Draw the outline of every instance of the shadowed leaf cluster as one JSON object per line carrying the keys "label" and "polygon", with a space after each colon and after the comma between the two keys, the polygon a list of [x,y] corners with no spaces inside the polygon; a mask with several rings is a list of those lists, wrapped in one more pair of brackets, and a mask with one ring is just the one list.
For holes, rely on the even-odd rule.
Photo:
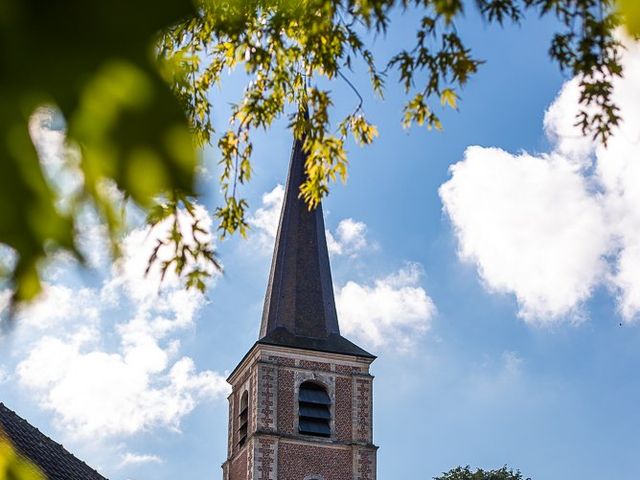
{"label": "shadowed leaf cluster", "polygon": [[[0,0],[0,105],[0,242],[12,248],[18,260],[9,269],[17,300],[32,298],[40,289],[38,265],[45,256],[61,248],[79,255],[75,242],[76,221],[80,205],[90,202],[108,225],[114,239],[121,223],[121,215],[107,192],[113,184],[142,206],[150,206],[156,195],[176,189],[192,193],[196,159],[187,121],[181,106],[156,69],[153,42],[159,30],[195,13],[187,1],[173,0],[159,2],[118,0],[95,3],[72,0],[62,2],[42,2],[30,0]],[[59,196],[46,177],[29,133],[29,117],[42,105],[54,105],[66,121],[68,142],[80,151],[78,167],[83,175],[82,189],[61,209]]]}

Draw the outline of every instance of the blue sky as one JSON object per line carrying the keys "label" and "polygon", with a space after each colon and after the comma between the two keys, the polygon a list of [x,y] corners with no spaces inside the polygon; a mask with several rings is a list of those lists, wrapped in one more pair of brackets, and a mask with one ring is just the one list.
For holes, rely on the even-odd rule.
{"label": "blue sky", "polygon": [[[366,75],[356,70],[351,79],[365,95],[365,112],[381,133],[370,148],[350,147],[349,182],[335,185],[324,203],[326,224],[331,236],[331,259],[343,333],[377,355],[374,406],[379,478],[430,478],[459,464],[492,468],[507,464],[536,479],[632,479],[638,451],[640,334],[636,321],[640,307],[639,168],[632,163],[640,145],[640,123],[637,112],[640,52],[632,45],[625,57],[630,74],[616,89],[627,122],[607,150],[579,137],[572,127],[576,86],[560,74],[546,54],[554,24],[531,19],[519,27],[496,28],[483,25],[471,11],[460,30],[477,55],[487,61],[461,94],[460,112],[443,112],[444,132],[400,127],[403,93],[390,78],[384,103],[368,95]],[[119,271],[104,257],[99,226],[88,217],[84,243],[96,268],[85,271],[62,257],[48,270],[48,297],[22,315],[22,325],[0,343],[0,400],[112,479],[219,478],[226,453],[227,406],[224,379],[257,338],[278,207],[278,185],[284,183],[292,136],[281,122],[255,140],[255,176],[245,193],[252,208],[253,230],[248,240],[234,238],[216,243],[226,274],[216,278],[205,297],[184,293],[171,277],[156,297],[157,286],[138,279],[150,241],[134,213],[124,261]],[[375,40],[375,49],[382,59],[412,39],[413,18],[399,16],[387,37]],[[205,151],[202,217],[219,202],[215,186],[215,151]],[[61,134],[44,114],[40,141],[54,165]],[[236,74],[211,95],[215,105],[225,105],[241,88],[242,77]],[[344,83],[332,85],[338,110],[349,109],[358,101]],[[224,127],[227,113],[222,107],[214,121]]]}

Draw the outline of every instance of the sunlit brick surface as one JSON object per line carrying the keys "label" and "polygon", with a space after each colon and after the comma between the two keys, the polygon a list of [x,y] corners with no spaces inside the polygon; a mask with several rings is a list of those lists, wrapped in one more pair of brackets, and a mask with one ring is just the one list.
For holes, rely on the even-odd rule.
{"label": "sunlit brick surface", "polygon": [[[372,378],[369,372],[370,359],[287,348],[257,345],[228,379],[233,387],[230,397],[230,446],[228,458],[223,467],[225,480],[303,480],[313,478],[328,480],[376,480],[376,448],[373,444],[372,407]],[[309,380],[322,384],[331,400],[331,434],[329,438],[298,434],[298,392],[301,384]],[[238,445],[238,434],[241,397],[246,390],[249,397],[249,415],[248,438],[244,445]]]}

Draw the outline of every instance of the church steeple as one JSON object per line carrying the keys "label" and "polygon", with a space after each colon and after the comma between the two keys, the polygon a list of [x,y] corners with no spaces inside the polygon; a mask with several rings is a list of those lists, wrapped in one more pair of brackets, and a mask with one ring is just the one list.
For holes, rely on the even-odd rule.
{"label": "church steeple", "polygon": [[377,447],[373,444],[373,377],[369,371],[375,357],[341,336],[338,324],[321,205],[311,211],[299,196],[300,186],[306,179],[303,140],[296,140],[293,146],[287,183],[265,301],[259,340],[253,345],[227,379],[232,388],[229,400],[228,456],[223,466],[223,480],[376,480]]}
{"label": "church steeple", "polygon": [[305,164],[307,156],[303,149],[303,140],[295,140],[293,145],[285,193],[276,240],[262,318],[259,343],[278,345],[347,354],[372,356],[341,336],[338,323],[321,203],[311,211],[299,194],[301,185],[306,179]]}

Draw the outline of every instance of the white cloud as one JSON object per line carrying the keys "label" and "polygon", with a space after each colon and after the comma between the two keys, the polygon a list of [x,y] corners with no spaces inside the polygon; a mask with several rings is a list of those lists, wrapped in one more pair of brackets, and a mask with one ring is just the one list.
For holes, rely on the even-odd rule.
{"label": "white cloud", "polygon": [[21,326],[28,329],[44,330],[58,327],[75,318],[82,318],[83,324],[95,324],[99,316],[99,296],[95,289],[85,288],[76,289],[60,284],[44,283],[43,291],[36,301],[21,308],[19,320]]}
{"label": "white cloud", "polygon": [[0,290],[0,314],[4,313],[7,309],[9,306],[12,294],[12,292],[9,288],[5,288],[5,289]]}
{"label": "white cloud", "polygon": [[329,253],[335,255],[347,255],[354,256],[360,251],[367,247],[366,232],[366,224],[349,218],[340,221],[336,230],[335,235],[327,230],[327,240]]}
{"label": "white cloud", "polygon": [[[162,262],[171,259],[174,253],[171,245],[162,244],[157,251],[157,260],[147,272],[149,258],[159,242],[165,240],[172,227],[173,218],[167,218],[155,226],[142,228],[133,230],[123,241],[123,255],[114,265],[112,269],[112,280],[106,288],[107,292],[122,288],[133,298],[139,301],[155,303],[157,294],[161,289],[168,290],[175,289],[180,286],[181,280],[172,268],[168,269],[164,275],[161,270]],[[213,242],[213,236],[211,232],[212,222],[211,218],[202,206],[196,205],[194,211],[194,218],[180,210],[177,217],[178,227],[186,245],[195,246],[195,241],[191,227],[191,223],[195,218],[204,232],[199,234],[198,238],[204,242]],[[200,267],[207,270],[211,275],[215,273],[212,265],[203,263]]]}
{"label": "white cloud", "polygon": [[[197,371],[192,359],[180,354],[180,334],[194,326],[194,318],[206,299],[199,291],[184,290],[176,274],[168,273],[161,285],[159,270],[153,269],[145,276],[148,256],[167,228],[164,223],[153,229],[135,229],[123,241],[123,257],[112,269],[101,287],[77,289],[60,284],[46,284],[44,295],[37,301],[21,310],[17,320],[20,349],[16,375],[19,385],[33,393],[36,400],[42,407],[54,412],[57,424],[76,438],[101,438],[128,435],[161,427],[179,430],[181,419],[193,410],[199,401],[223,398],[228,388],[223,375],[212,371]],[[210,237],[211,222],[199,206],[201,225]],[[164,245],[158,253],[161,260],[168,254]],[[115,323],[107,324],[115,317]]]}
{"label": "white cloud", "polygon": [[256,232],[258,240],[263,248],[268,251],[273,248],[281,211],[282,205],[284,198],[284,187],[280,183],[269,192],[264,193],[262,197],[262,204],[249,219],[250,226]]}
{"label": "white cloud", "polygon": [[419,283],[423,271],[418,264],[410,264],[392,275],[377,280],[371,285],[360,284],[351,280],[342,287],[336,289],[336,302],[341,324],[342,331],[345,335],[355,337],[364,344],[373,348],[390,347],[397,350],[407,350],[417,338],[428,331],[436,311],[434,303]]}
{"label": "white cloud", "polygon": [[159,464],[164,463],[162,459],[156,455],[146,454],[137,454],[128,452],[122,456],[122,460],[119,466],[121,468],[128,466],[140,465],[143,464],[154,463]]}
{"label": "white cloud", "polygon": [[576,80],[567,82],[545,115],[544,129],[554,146],[550,155],[511,154],[496,148],[468,147],[463,160],[451,167],[452,178],[439,189],[444,209],[452,222],[459,246],[459,255],[463,260],[473,263],[487,288],[492,291],[515,294],[519,305],[519,314],[525,321],[537,323],[580,318],[582,306],[598,285],[607,285],[615,290],[623,317],[630,322],[640,311],[640,211],[637,207],[640,200],[640,107],[640,45],[628,42],[623,58],[626,77],[615,82],[614,99],[620,107],[624,122],[609,141],[607,147],[583,137],[574,123],[577,110],[578,85]]}
{"label": "white cloud", "polygon": [[128,435],[160,426],[178,429],[181,418],[194,409],[197,400],[225,395],[226,391],[225,378],[212,372],[196,373],[192,360],[184,356],[169,367],[169,355],[150,337],[147,342],[123,347],[121,351],[110,353],[101,349],[98,343],[101,336],[95,331],[78,331],[70,338],[63,339],[46,337],[37,342],[25,360],[18,365],[17,372],[20,383],[36,393],[42,407],[55,411],[58,423],[79,438],[107,437],[115,435]]}
{"label": "white cloud", "polygon": [[66,133],[63,127],[61,114],[53,108],[49,107],[41,107],[35,111],[29,120],[29,133],[42,163],[46,167],[60,168],[64,165],[65,151],[65,137]]}
{"label": "white cloud", "polygon": [[536,157],[525,154],[513,155],[498,149],[477,147],[469,147],[465,153],[465,159],[451,168],[452,179],[441,187],[440,192],[446,211],[453,223],[459,243],[459,254],[462,259],[476,264],[480,275],[489,289],[498,292],[511,292],[515,294],[521,307],[520,314],[527,320],[551,319],[570,313],[576,305],[588,297],[604,270],[603,254],[606,250],[609,237],[600,203],[589,191],[583,176],[561,158]]}
{"label": "white cloud", "polygon": [[36,110],[30,118],[29,123],[29,132],[37,152],[44,171],[51,183],[61,196],[60,207],[66,208],[71,197],[78,193],[82,186],[83,176],[79,166],[79,150],[67,144],[66,139],[66,132],[62,115],[54,108],[45,106]]}

